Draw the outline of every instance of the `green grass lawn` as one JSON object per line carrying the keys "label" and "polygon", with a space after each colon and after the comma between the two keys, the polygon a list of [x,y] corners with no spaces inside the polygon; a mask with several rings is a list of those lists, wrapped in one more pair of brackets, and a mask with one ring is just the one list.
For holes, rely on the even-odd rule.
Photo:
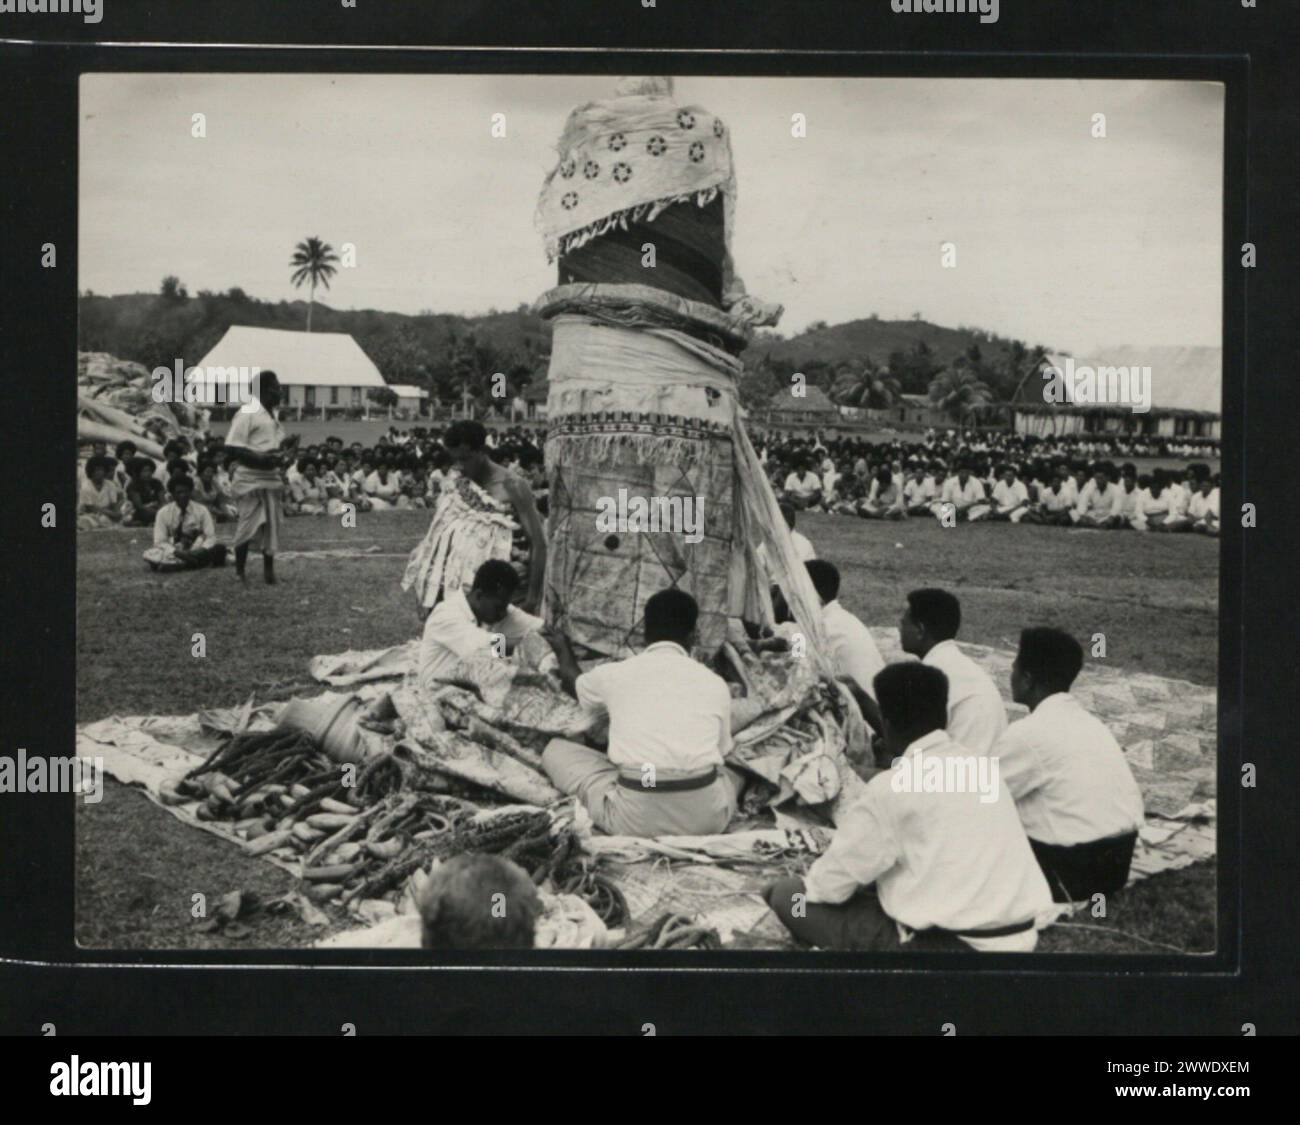
{"label": "green grass lawn", "polygon": [[[150,538],[144,530],[83,533],[78,540],[78,722],[116,714],[182,714],[208,707],[317,691],[305,668],[313,654],[395,645],[417,634],[414,601],[398,589],[404,558],[427,528],[428,512],[359,514],[357,529],[344,529],[337,518],[304,517],[286,521],[282,551],[379,546],[379,558],[281,560],[279,586],[263,586],[255,564],[247,588],[236,582],[232,569],[162,576],[151,573],[140,557]],[[1108,660],[1121,667],[1213,685],[1216,676],[1218,543],[1198,536],[1162,536],[983,524],[947,529],[930,519],[891,524],[806,514],[798,526],[843,573],[842,601],[872,625],[897,624],[908,588],[945,585],[961,596],[965,618],[960,639],[1014,649],[1020,627],[1055,623],[1082,638],[1105,633]],[[239,941],[197,931],[189,912],[192,893],[219,895],[240,888],[268,898],[292,889],[292,877],[210,835],[188,828],[135,792],[110,781],[100,805],[78,804],[77,939],[93,948],[283,947],[307,944],[322,933],[293,919],[263,918]],[[1200,953],[1214,949],[1214,864],[1204,863],[1144,881],[1115,899],[1107,919],[1078,919],[1107,932],[1059,928],[1045,934],[1040,948],[1054,951],[1151,952],[1126,934]],[[194,633],[204,634],[206,656],[193,657]]]}

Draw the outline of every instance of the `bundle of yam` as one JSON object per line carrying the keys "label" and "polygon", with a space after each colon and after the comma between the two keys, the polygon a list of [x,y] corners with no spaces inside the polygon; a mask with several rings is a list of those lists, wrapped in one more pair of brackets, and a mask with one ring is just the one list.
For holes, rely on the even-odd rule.
{"label": "bundle of yam", "polygon": [[[280,729],[234,735],[162,795],[171,804],[201,801],[196,814],[202,820],[227,822],[245,843],[248,854],[298,862],[311,900],[344,904],[401,891],[410,876],[437,861],[468,852],[498,853],[522,865],[539,884],[552,875],[572,883],[576,836],[571,826],[556,827],[548,810],[524,805],[487,809],[447,791],[455,787],[427,755],[402,753],[380,755],[362,765],[332,760],[311,736],[297,729]],[[626,913],[608,902],[608,887],[583,872],[576,891],[606,904],[603,917]]]}

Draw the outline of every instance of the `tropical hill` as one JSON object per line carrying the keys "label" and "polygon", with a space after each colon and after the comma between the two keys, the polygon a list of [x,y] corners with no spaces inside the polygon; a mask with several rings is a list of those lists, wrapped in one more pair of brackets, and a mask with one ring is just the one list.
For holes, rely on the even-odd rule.
{"label": "tropical hill", "polygon": [[[789,338],[773,331],[761,331],[744,354],[747,371],[743,394],[750,403],[766,401],[798,371],[813,385],[825,388],[835,401],[849,405],[885,405],[900,394],[926,394],[938,374],[959,369],[964,380],[984,382],[993,401],[1009,401],[1026,372],[1035,366],[1035,350],[979,329],[942,327],[918,318],[890,321],[872,317],[830,326],[820,322]],[[350,333],[390,383],[425,385],[442,401],[454,401],[466,392],[475,397],[490,373],[505,372],[516,391],[544,379],[551,327],[523,306],[471,316],[431,312],[411,315],[375,310],[336,310],[316,300],[313,313],[315,331]],[[307,301],[262,302],[238,289],[189,295],[176,278],[166,278],[159,292],[104,296],[87,293],[80,298],[79,349],[106,353],[152,367],[198,362],[232,325],[302,330],[307,323]]]}

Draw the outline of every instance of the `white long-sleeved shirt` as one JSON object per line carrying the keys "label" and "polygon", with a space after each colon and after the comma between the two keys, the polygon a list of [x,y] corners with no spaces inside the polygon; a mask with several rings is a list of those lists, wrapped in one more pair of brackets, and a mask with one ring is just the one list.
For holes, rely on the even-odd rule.
{"label": "white long-sleeved shirt", "polygon": [[1018,479],[1011,484],[999,479],[992,489],[992,498],[999,511],[1009,511],[1028,503],[1029,499],[1028,490],[1025,484]]}
{"label": "white long-sleeved shirt", "polygon": [[848,676],[865,692],[874,698],[874,676],[884,668],[884,661],[868,628],[861,620],[842,606],[837,599],[825,604],[822,611],[822,619],[831,657],[837,675]]}
{"label": "white long-sleeved shirt", "polygon": [[[992,929],[1033,919],[1043,921],[1052,909],[1051,892],[1030,847],[1012,799],[1001,782],[989,793],[901,789],[896,784],[896,771],[912,772],[914,759],[972,758],[972,751],[938,730],[911,743],[896,767],[871,778],[859,800],[841,815],[833,841],[807,872],[805,887],[809,903],[843,903],[864,886],[874,883],[882,909],[903,927],[918,931],[938,926],[950,930]],[[1021,933],[992,938],[962,938],[980,951],[1031,951],[1037,943],[1036,928]]]}
{"label": "white long-sleeved shirt", "polygon": [[1144,799],[1118,743],[1104,723],[1089,712],[1067,691],[1048,696],[1026,717],[1010,725],[991,752],[998,759],[1001,778],[1015,800],[1027,836],[1044,844],[1070,846],[1108,838],[1140,829],[1144,822]]}
{"label": "white long-sleeved shirt", "polygon": [[805,500],[822,490],[822,483],[818,475],[810,470],[801,477],[797,472],[791,472],[786,479],[784,489]]}
{"label": "white long-sleeved shirt", "polygon": [[208,509],[201,504],[191,501],[183,513],[175,502],[169,502],[160,508],[155,518],[152,544],[156,547],[168,545],[184,546],[182,536],[195,535],[187,549],[197,550],[213,546],[216,541],[215,525]]}
{"label": "white long-sleeved shirt", "polygon": [[932,503],[937,496],[937,487],[932,477],[927,476],[918,481],[910,478],[905,484],[903,491],[905,503],[909,506]]}
{"label": "white long-sleeved shirt", "polygon": [[965,485],[961,484],[960,480],[956,475],[950,478],[944,483],[941,501],[947,503],[951,503],[958,506],[968,505],[986,500],[986,494],[982,483],[972,475],[967,478]]}
{"label": "white long-sleeved shirt", "polygon": [[948,733],[953,739],[977,753],[988,753],[1007,727],[1005,706],[992,678],[962,651],[954,640],[945,640],[934,646],[925,656],[923,662],[941,670],[948,679]]}
{"label": "white long-sleeved shirt", "polygon": [[1126,490],[1122,482],[1112,488],[1115,494],[1111,509],[1111,515],[1130,520],[1139,514],[1140,492],[1136,485],[1131,491]]}
{"label": "white long-sleeved shirt", "polygon": [[445,597],[426,619],[419,650],[418,667],[419,683],[424,686],[453,679],[460,660],[493,654],[497,636],[504,638],[507,650],[513,649],[524,636],[542,627],[542,620],[510,605],[502,621],[489,624],[479,622],[468,602],[464,590],[456,590]]}
{"label": "white long-sleeved shirt", "polygon": [[1112,514],[1116,498],[1117,485],[1108,484],[1103,492],[1098,490],[1094,481],[1090,480],[1081,491],[1076,506],[1076,512],[1080,517],[1107,518]]}
{"label": "white long-sleeved shirt", "polygon": [[575,683],[576,698],[586,709],[609,714],[608,758],[614,765],[640,770],[649,764],[658,772],[697,773],[720,765],[731,748],[731,693],[725,681],[673,642],[658,642],[631,658],[598,666],[578,677]]}
{"label": "white long-sleeved shirt", "polygon": [[1209,494],[1205,495],[1198,491],[1191,497],[1188,509],[1188,515],[1194,520],[1200,521],[1210,514],[1217,521],[1219,517],[1220,506],[1218,489],[1213,489]]}
{"label": "white long-sleeved shirt", "polygon": [[1068,510],[1074,506],[1077,499],[1077,494],[1064,484],[1057,489],[1049,485],[1042,488],[1038,494],[1038,501],[1045,511],[1054,513]]}

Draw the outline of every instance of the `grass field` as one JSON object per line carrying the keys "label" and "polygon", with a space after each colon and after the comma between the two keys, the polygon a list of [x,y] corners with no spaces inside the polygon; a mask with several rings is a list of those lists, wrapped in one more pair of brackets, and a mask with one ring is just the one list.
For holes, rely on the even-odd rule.
{"label": "grass field", "polygon": [[[283,551],[379,546],[372,558],[282,560],[279,586],[264,587],[254,565],[245,589],[229,570],[158,576],[139,557],[149,542],[144,530],[83,533],[78,542],[78,722],[119,714],[183,714],[205,707],[316,691],[305,667],[312,654],[394,645],[415,635],[418,624],[412,601],[398,589],[405,555],[428,527],[427,512],[361,514],[353,531],[326,517],[304,517],[286,522]],[[806,514],[798,526],[843,573],[842,601],[871,624],[897,624],[907,589],[930,584],[951,587],[963,600],[965,641],[1011,648],[1024,624],[1057,624],[1083,638],[1105,633],[1108,661],[1121,667],[1213,685],[1216,677],[1218,543],[1208,539],[981,524],[947,530],[931,519],[896,525]],[[77,940],[91,948],[283,947],[308,944],[322,933],[292,918],[261,916],[239,941],[199,932],[189,912],[192,893],[220,895],[238,888],[269,898],[292,889],[292,877],[205,833],[186,827],[137,793],[108,780],[103,803],[78,806]],[[1043,935],[1041,950],[1150,953],[1149,941],[1200,953],[1214,949],[1215,871],[1211,862],[1146,880],[1117,898],[1107,919],[1080,919],[1099,931],[1057,927]],[[206,657],[191,656],[194,633],[204,633]]]}

